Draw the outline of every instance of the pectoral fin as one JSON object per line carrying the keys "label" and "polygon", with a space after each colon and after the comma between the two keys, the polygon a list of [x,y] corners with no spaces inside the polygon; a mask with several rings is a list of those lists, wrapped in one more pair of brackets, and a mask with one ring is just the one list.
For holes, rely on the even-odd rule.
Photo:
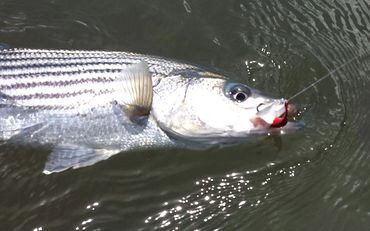
{"label": "pectoral fin", "polygon": [[127,112],[130,117],[132,118],[149,115],[150,111],[152,107],[153,95],[153,90],[152,77],[149,71],[148,64],[144,62],[139,62],[141,63],[134,64],[123,70],[120,74],[116,79],[118,93],[119,93],[116,100]]}
{"label": "pectoral fin", "polygon": [[71,168],[75,169],[78,168],[92,165],[102,160],[108,159],[111,156],[118,153],[120,151],[118,150],[94,149],[89,148],[80,146],[63,144],[64,145],[59,145],[54,148],[52,152],[49,156],[44,168],[43,173],[46,174],[50,174],[56,172],[60,172]]}

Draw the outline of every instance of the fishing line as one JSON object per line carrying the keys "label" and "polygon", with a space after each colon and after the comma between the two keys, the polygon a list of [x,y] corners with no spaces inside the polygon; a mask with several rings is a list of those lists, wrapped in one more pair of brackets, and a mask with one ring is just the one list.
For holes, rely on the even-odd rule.
{"label": "fishing line", "polygon": [[[347,61],[335,69],[331,71],[327,74],[317,80],[301,90],[289,98],[288,101],[290,101],[294,98],[298,96],[317,84],[322,81],[329,77],[334,73],[346,66],[350,64],[356,60],[363,56],[363,54],[356,56]],[[365,56],[369,55],[367,54],[369,53],[365,53]]]}

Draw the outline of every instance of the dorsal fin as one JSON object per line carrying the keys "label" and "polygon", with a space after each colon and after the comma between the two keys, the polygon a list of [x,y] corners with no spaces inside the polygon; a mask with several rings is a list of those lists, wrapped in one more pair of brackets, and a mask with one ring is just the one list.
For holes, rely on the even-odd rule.
{"label": "dorsal fin", "polygon": [[116,78],[117,84],[117,88],[119,92],[118,99],[116,99],[119,104],[126,109],[131,119],[134,119],[138,117],[149,115],[152,106],[153,96],[153,90],[152,77],[147,63],[143,62],[131,65],[127,68],[123,69],[119,76]]}

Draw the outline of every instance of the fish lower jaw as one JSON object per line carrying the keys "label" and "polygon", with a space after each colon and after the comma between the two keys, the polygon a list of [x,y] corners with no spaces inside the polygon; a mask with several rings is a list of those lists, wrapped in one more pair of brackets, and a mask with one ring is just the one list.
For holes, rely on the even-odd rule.
{"label": "fish lower jaw", "polygon": [[270,127],[271,123],[266,122],[265,120],[260,117],[255,117],[251,119],[250,120],[253,125],[255,129],[257,129],[261,128],[266,129]]}

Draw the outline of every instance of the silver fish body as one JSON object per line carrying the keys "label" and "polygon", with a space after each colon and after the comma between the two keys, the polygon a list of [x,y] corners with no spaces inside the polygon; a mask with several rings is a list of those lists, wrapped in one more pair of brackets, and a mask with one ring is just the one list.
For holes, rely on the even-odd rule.
{"label": "silver fish body", "polygon": [[185,70],[189,66],[161,60],[156,58],[121,52],[57,51],[18,49],[0,51],[0,91],[3,96],[3,101],[7,101],[11,104],[0,109],[0,128],[3,140],[18,135],[17,140],[21,139],[30,143],[49,144],[74,144],[92,147],[101,147],[110,149],[127,150],[134,148],[157,145],[171,145],[172,143],[159,127],[152,120],[148,120],[145,125],[135,124],[130,123],[127,117],[114,102],[114,77],[128,66],[141,61],[147,61],[154,80],[156,81],[168,75],[175,70]]}
{"label": "silver fish body", "polygon": [[[261,96],[256,90],[244,88],[229,82],[226,77],[194,66],[156,57],[123,52],[80,51],[15,49],[2,49],[0,53],[0,140],[13,142],[53,146],[53,151],[45,168],[45,173],[62,171],[71,167],[75,168],[89,165],[122,151],[159,147],[185,146],[189,140],[194,144],[206,140],[208,144],[214,144],[230,137],[243,139],[252,133],[264,133],[271,128],[255,120],[259,108],[264,107],[268,114],[272,113],[268,108],[274,105],[281,111],[270,118],[275,118],[284,112],[284,102]],[[127,81],[118,77],[128,73],[130,68],[145,62],[151,79],[151,92],[130,87],[132,80],[137,82],[136,78],[129,77]],[[131,110],[127,102],[120,100],[131,95],[150,98],[150,114],[141,115]],[[257,117],[267,121],[263,116]]]}

